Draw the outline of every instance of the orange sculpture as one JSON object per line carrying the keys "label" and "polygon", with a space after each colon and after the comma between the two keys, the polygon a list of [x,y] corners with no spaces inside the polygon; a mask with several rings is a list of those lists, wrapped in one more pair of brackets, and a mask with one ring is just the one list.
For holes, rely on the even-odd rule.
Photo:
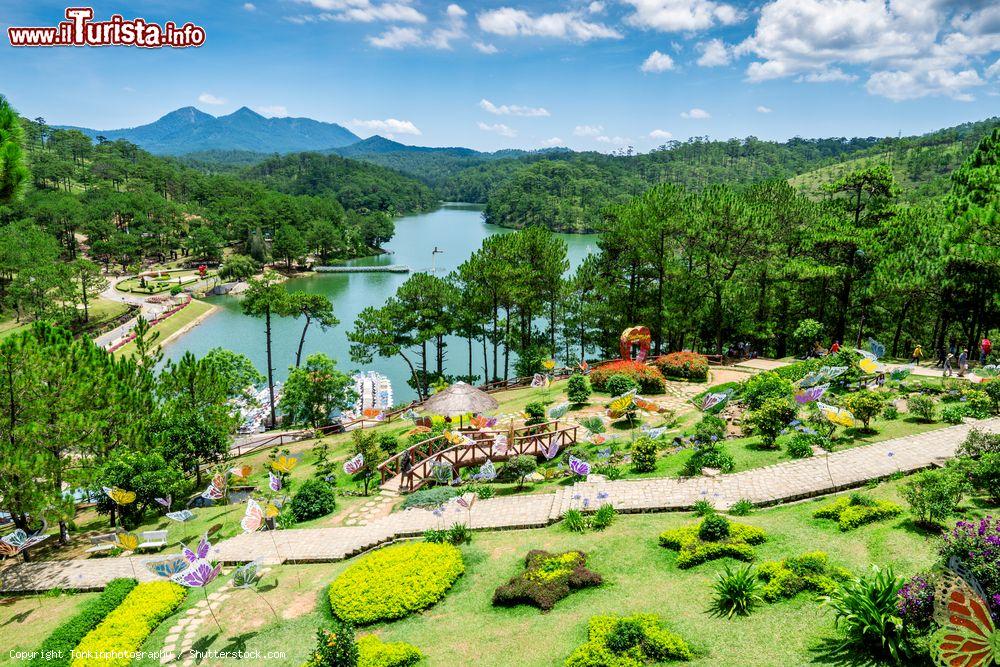
{"label": "orange sculpture", "polygon": [[[636,326],[625,330],[621,335],[620,340],[620,348],[621,358],[625,360],[644,361],[648,354],[651,342],[651,335],[649,329],[644,326]],[[633,357],[633,351],[635,347],[639,347],[637,353]]]}

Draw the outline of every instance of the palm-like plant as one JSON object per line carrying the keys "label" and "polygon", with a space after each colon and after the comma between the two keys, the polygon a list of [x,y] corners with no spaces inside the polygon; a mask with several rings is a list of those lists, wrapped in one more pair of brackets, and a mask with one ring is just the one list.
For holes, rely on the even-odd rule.
{"label": "palm-like plant", "polygon": [[761,585],[756,572],[748,563],[733,570],[727,565],[723,573],[719,575],[714,587],[715,595],[709,610],[714,616],[725,616],[731,619],[734,615],[747,616],[764,600],[760,594]]}
{"label": "palm-like plant", "polygon": [[846,583],[839,589],[822,600],[834,610],[836,626],[844,631],[844,637],[836,645],[841,652],[853,653],[895,664],[903,664],[910,653],[902,621],[898,611],[898,592],[903,584],[903,580],[895,576],[891,567],[881,568],[873,566],[872,571],[866,575]]}

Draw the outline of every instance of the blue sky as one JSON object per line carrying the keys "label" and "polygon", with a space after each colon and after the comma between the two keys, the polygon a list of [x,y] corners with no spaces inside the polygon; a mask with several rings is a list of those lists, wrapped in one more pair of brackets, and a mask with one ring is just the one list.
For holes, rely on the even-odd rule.
{"label": "blue sky", "polygon": [[765,138],[912,134],[1000,114],[1000,3],[971,0],[585,0],[555,3],[508,0],[433,2],[426,0],[273,0],[194,2],[182,0],[94,4],[95,18],[104,20],[114,13],[156,21],[195,22],[207,30],[207,43],[199,49],[75,48],[13,49],[6,40],[6,26],[55,25],[63,16],[65,3],[0,0],[0,89],[22,113],[54,123],[110,129],[147,123],[178,107],[191,105],[218,116],[246,105],[266,115],[304,116],[343,124],[360,135],[384,134],[406,143],[488,149],[566,145],[575,149],[613,150],[630,144],[643,152],[671,138],[754,136]]}

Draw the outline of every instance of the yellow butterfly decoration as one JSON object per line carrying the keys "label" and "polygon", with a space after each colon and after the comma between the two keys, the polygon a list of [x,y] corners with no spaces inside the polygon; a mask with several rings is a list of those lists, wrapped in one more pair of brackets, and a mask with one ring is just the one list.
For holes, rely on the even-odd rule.
{"label": "yellow butterfly decoration", "polygon": [[468,443],[470,439],[466,436],[460,433],[449,431],[445,431],[443,434],[445,438],[450,444],[455,445],[460,445]]}
{"label": "yellow butterfly decoration", "polygon": [[609,403],[607,411],[608,416],[614,419],[620,418],[635,407],[635,393],[633,391],[615,398]]}
{"label": "yellow butterfly decoration", "polygon": [[253,469],[252,465],[246,464],[234,467],[230,469],[230,473],[235,477],[242,479],[247,479],[250,475]]}
{"label": "yellow butterfly decoration", "polygon": [[129,491],[116,487],[103,487],[103,490],[108,497],[114,502],[119,505],[128,505],[135,501],[136,497],[135,492]]}
{"label": "yellow butterfly decoration", "polygon": [[132,533],[122,533],[117,536],[116,543],[118,547],[126,551],[134,551],[137,549],[139,542],[138,536]]}
{"label": "yellow butterfly decoration", "polygon": [[422,426],[417,426],[411,429],[407,432],[407,435],[421,435],[429,433],[433,430],[429,427],[420,425]]}
{"label": "yellow butterfly decoration", "polygon": [[876,362],[870,359],[866,358],[862,358],[859,363],[861,370],[868,374],[874,373],[878,370],[879,366]]}
{"label": "yellow butterfly decoration", "polygon": [[553,359],[550,359],[542,361],[542,366],[547,370],[551,371],[555,366],[557,362]]}
{"label": "yellow butterfly decoration", "polygon": [[832,423],[846,427],[853,427],[855,423],[854,415],[849,411],[841,408],[818,402],[817,406],[825,418]]}
{"label": "yellow butterfly decoration", "polygon": [[271,462],[271,467],[276,471],[282,473],[290,473],[297,463],[298,459],[295,457],[280,456],[275,461]]}
{"label": "yellow butterfly decoration", "polygon": [[268,504],[265,509],[264,516],[269,519],[278,516],[280,510],[273,504]]}

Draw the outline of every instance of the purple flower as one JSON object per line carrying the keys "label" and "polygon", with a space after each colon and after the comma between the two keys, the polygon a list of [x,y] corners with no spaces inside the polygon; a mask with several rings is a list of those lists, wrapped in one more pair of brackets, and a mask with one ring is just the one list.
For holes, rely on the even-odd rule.
{"label": "purple flower", "polygon": [[607,498],[609,494],[606,492],[602,491],[597,493],[597,499],[602,500]]}

